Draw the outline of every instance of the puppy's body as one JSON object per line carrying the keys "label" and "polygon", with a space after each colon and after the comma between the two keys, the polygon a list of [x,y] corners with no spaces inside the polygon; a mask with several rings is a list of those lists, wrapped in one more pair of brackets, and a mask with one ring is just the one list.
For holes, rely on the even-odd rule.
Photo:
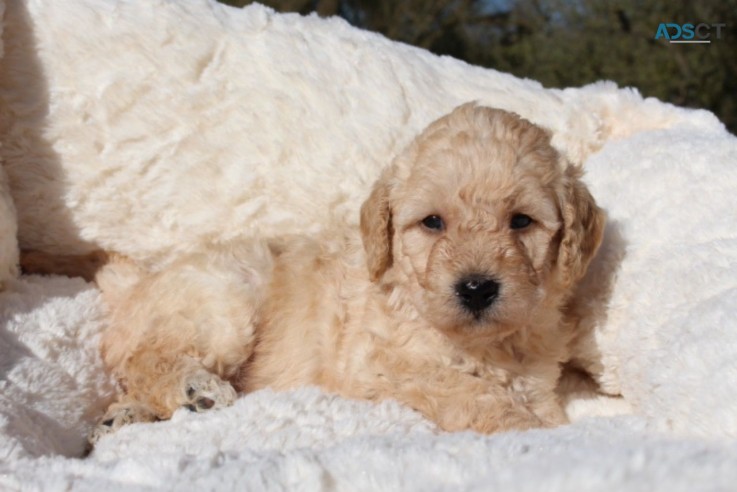
{"label": "puppy's body", "polygon": [[481,432],[555,425],[566,420],[555,393],[561,363],[567,360],[573,325],[564,319],[575,286],[584,273],[601,240],[604,218],[573,168],[552,149],[548,133],[513,114],[467,104],[430,125],[384,172],[361,209],[361,229],[333,224],[321,237],[235,242],[186,258],[157,274],[147,274],[124,260],[110,263],[96,277],[112,308],[111,324],[102,341],[105,362],[120,380],[127,394],[108,411],[99,432],[104,432],[129,421],[168,417],[181,406],[199,411],[232,403],[235,389],[249,391],[265,387],[284,389],[312,383],[348,397],[375,400],[394,398],[416,409],[447,430],[473,429]]}
{"label": "puppy's body", "polygon": [[237,386],[246,391],[269,387],[281,390],[307,384],[316,384],[347,397],[374,400],[393,398],[418,410],[447,430],[473,429],[484,432],[562,423],[565,419],[553,394],[568,335],[560,328],[559,317],[555,315],[533,329],[537,332],[547,332],[543,340],[517,329],[513,334],[489,333],[482,329],[461,336],[441,332],[418,312],[401,286],[389,281],[379,284],[371,282],[359,243],[350,240],[331,251],[316,243],[294,245],[295,249],[284,253],[278,260],[258,325],[258,345]]}

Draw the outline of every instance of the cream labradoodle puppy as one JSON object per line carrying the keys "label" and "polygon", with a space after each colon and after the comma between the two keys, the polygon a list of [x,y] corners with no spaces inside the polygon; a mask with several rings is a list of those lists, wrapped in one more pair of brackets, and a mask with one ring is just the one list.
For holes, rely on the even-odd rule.
{"label": "cream labradoodle puppy", "polygon": [[128,422],[165,419],[182,406],[198,412],[231,404],[238,393],[269,387],[279,390],[314,384],[346,397],[373,400],[393,398],[419,411],[447,431],[470,429],[486,433],[560,424],[567,421],[555,391],[563,363],[568,360],[575,323],[566,316],[573,304],[572,293],[600,244],[605,218],[580,179],[580,170],[570,165],[550,146],[550,134],[516,115],[467,103],[433,123],[385,170],[361,209],[360,230],[337,226],[320,237],[232,242],[183,259],[162,272],[150,273],[116,255],[62,258],[27,253],[23,260],[26,271],[51,271],[92,276],[98,262],[104,264],[95,277],[111,309],[111,320],[103,341],[104,361],[120,382],[125,394],[111,406],[92,436],[94,440]]}

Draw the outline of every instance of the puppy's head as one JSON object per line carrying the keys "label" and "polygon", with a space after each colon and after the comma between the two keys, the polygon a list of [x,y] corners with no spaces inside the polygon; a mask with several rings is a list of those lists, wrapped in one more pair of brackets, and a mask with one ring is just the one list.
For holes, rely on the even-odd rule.
{"label": "puppy's head", "polygon": [[431,124],[383,173],[361,210],[361,230],[371,280],[378,282],[389,281],[406,291],[420,314],[438,328],[454,331],[469,329],[496,329],[500,334],[530,322],[544,309],[556,310],[584,273],[601,240],[604,216],[580,179],[580,171],[570,165],[550,146],[550,133],[509,112],[466,104]]}

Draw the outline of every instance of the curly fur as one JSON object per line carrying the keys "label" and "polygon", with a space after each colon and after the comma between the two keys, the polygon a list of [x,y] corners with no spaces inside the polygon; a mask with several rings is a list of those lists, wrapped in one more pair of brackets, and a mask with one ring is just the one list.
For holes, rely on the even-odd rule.
{"label": "curly fur", "polygon": [[[127,393],[105,418],[109,425],[124,407],[127,418],[135,407],[144,420],[169,417],[176,408],[207,409],[230,403],[228,387],[247,392],[266,387],[281,389],[314,384],[347,397],[374,400],[393,398],[423,413],[445,430],[471,429],[484,432],[557,425],[567,421],[555,391],[574,333],[566,314],[574,300],[570,296],[600,244],[605,218],[579,178],[581,174],[550,146],[550,134],[516,115],[467,103],[431,124],[382,174],[361,209],[360,230],[332,223],[322,235],[265,240],[235,240],[186,257],[157,273],[148,273],[128,260],[114,259],[97,274],[97,280],[112,307],[111,322],[103,342],[104,359]],[[479,272],[499,282],[499,297],[482,313],[467,311],[454,289],[460,278]],[[430,230],[421,223],[429,214],[443,217],[443,230]],[[217,379],[201,395],[195,383],[205,371]],[[510,227],[516,214],[531,216],[533,222],[522,228]]]}

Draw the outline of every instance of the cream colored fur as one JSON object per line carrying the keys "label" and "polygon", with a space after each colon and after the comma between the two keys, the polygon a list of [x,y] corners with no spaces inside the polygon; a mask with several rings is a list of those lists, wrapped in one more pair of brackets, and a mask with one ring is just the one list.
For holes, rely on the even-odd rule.
{"label": "cream colored fur", "polygon": [[[111,324],[102,341],[105,362],[121,382],[127,395],[110,409],[95,437],[128,421],[167,417],[182,406],[198,411],[233,403],[233,388],[248,392],[268,386],[280,390],[313,383],[347,397],[374,400],[393,398],[416,409],[447,430],[471,429],[483,432],[556,425],[566,421],[556,391],[562,364],[567,361],[575,324],[565,319],[574,287],[582,277],[601,240],[604,218],[573,168],[550,145],[550,134],[513,114],[468,103],[432,124],[384,171],[361,210],[361,230],[337,222],[315,237],[286,237],[279,241],[235,241],[185,258],[152,275],[128,261],[113,260],[96,278],[112,309]],[[487,310],[471,313],[460,301],[454,286],[472,272],[492,277],[500,284],[498,297]],[[443,230],[428,229],[421,221],[432,214],[443,218]],[[528,214],[533,223],[517,230],[509,225],[516,214]]]}

